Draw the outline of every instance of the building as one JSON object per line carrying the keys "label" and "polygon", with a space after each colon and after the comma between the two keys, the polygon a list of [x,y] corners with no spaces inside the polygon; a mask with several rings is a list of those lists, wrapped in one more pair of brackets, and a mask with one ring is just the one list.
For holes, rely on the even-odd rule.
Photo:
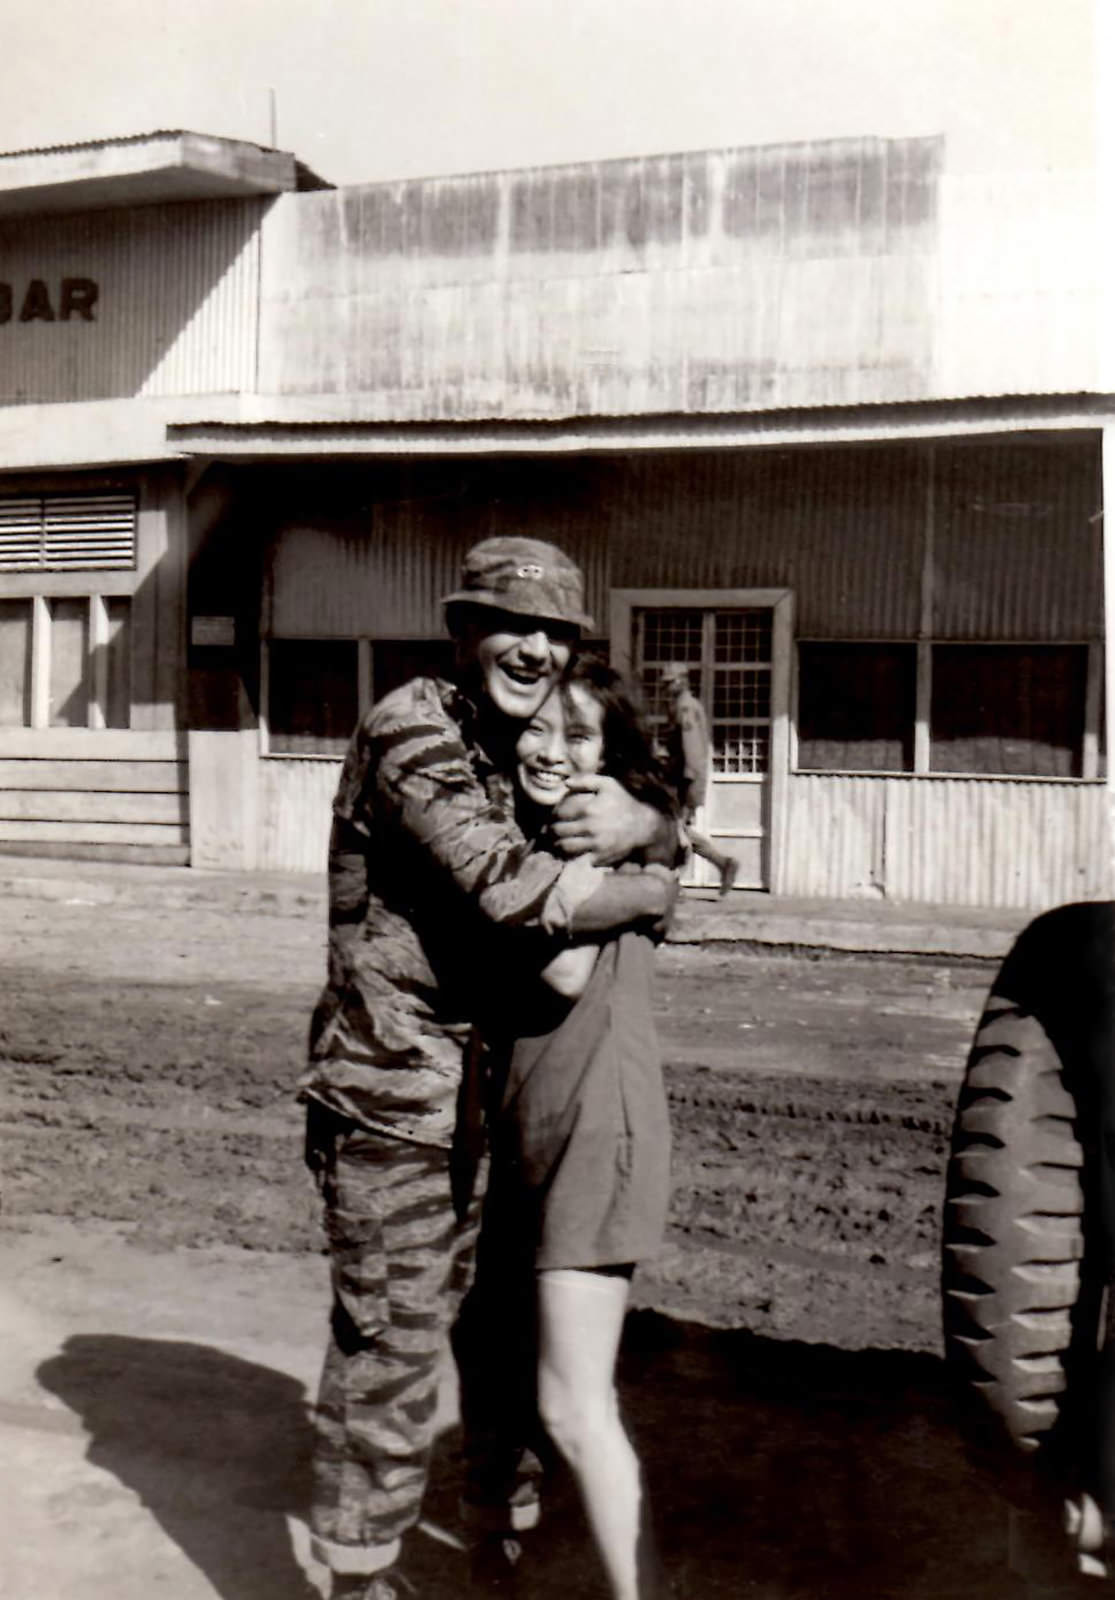
{"label": "building", "polygon": [[190,134],[166,134],[0,156],[0,849],[267,869],[320,870],[340,754],[361,707],[415,670],[447,660],[439,606],[471,541],[510,528],[557,540],[584,564],[602,643],[654,691],[661,664],[687,659],[713,721],[716,767],[707,822],[742,859],[741,883],[782,893],[1031,907],[1110,892],[1105,781],[1102,505],[1115,405],[1105,373],[1102,213],[1088,172],[976,175],[952,170],[944,138],[836,140],[331,189],[282,152]]}

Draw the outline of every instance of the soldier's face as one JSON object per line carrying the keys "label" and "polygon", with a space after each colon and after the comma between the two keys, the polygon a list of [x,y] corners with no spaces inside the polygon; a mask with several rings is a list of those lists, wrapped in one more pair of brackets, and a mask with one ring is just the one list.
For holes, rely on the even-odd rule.
{"label": "soldier's face", "polygon": [[553,621],[494,611],[468,620],[457,642],[461,666],[473,668],[480,686],[494,708],[503,715],[516,720],[529,720],[537,713],[568,664],[577,630]]}

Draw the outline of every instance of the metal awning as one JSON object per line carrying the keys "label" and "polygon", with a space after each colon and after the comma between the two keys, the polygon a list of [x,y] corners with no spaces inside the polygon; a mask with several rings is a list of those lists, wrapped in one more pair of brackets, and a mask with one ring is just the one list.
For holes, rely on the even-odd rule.
{"label": "metal awning", "polygon": [[273,195],[309,185],[293,154],[241,141],[183,131],[174,131],[11,153],[0,153],[0,217],[89,210],[188,200],[234,199],[257,195]]}

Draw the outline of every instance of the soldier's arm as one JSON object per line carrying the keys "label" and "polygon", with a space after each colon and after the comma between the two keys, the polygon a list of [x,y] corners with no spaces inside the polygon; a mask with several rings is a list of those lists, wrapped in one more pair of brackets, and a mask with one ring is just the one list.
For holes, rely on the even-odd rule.
{"label": "soldier's arm", "polygon": [[[381,736],[377,773],[377,789],[399,823],[459,891],[473,898],[484,916],[497,925],[540,927],[554,933],[612,931],[655,915],[647,891],[617,893],[586,873],[586,863],[564,862],[546,852],[535,851],[503,808],[493,803],[473,771],[464,742],[454,724],[433,718]],[[587,908],[592,927],[581,927],[582,908]]]}
{"label": "soldier's arm", "polygon": [[329,899],[329,925],[331,936],[339,951],[346,952],[357,937],[367,911],[368,891],[366,836],[342,817],[334,816],[330,839],[328,873]]}

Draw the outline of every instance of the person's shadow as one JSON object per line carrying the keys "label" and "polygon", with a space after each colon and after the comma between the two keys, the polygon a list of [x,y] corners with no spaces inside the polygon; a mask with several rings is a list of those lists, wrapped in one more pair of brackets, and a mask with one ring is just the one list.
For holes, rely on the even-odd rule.
{"label": "person's shadow", "polygon": [[222,1600],[319,1600],[295,1557],[285,1514],[304,1515],[307,1504],[311,1434],[304,1387],[290,1376],[201,1344],[100,1334],[75,1335],[36,1371],[39,1382],[79,1415],[90,1436],[88,1459],[134,1491],[172,1540],[206,1576]]}
{"label": "person's shadow", "polygon": [[[899,1352],[844,1351],[704,1328],[642,1310],[629,1318],[619,1373],[622,1410],[642,1461],[666,1566],[688,1600],[999,1600],[1039,1593],[1009,1568],[1006,1506],[995,1462],[970,1459],[963,1440],[963,1409],[938,1359]],[[87,1457],[134,1491],[168,1535],[206,1576],[220,1600],[319,1600],[293,1551],[286,1517],[306,1517],[312,1433],[303,1385],[282,1373],[199,1344],[88,1334],[75,1336],[38,1368],[39,1381],[78,1414],[91,1435]],[[460,1487],[459,1430],[452,1426],[436,1442],[422,1526],[407,1538],[406,1569],[431,1600],[458,1600],[467,1587],[467,1557],[460,1544],[455,1500]],[[572,1481],[560,1470],[546,1495],[546,1515],[533,1543],[527,1591],[533,1600],[602,1600],[605,1585]],[[1064,1561],[1060,1529],[1050,1522],[1049,1542]],[[1039,1589],[1042,1594],[1077,1592],[1056,1586]]]}

